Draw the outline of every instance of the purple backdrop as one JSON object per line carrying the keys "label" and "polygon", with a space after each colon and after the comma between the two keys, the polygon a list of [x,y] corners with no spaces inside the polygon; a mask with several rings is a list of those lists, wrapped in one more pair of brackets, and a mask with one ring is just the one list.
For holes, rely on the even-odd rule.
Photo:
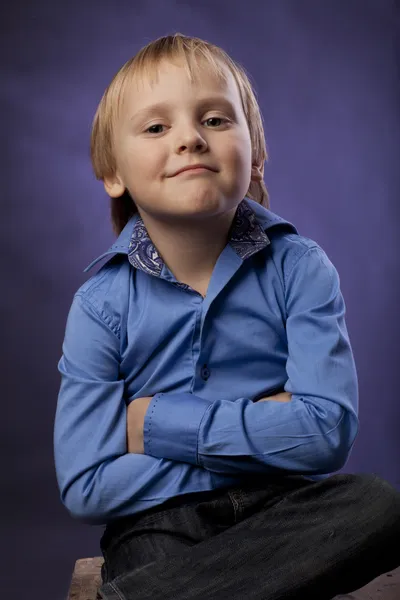
{"label": "purple backdrop", "polygon": [[1,360],[3,385],[2,444],[2,519],[3,545],[0,589],[7,600],[40,599],[65,600],[75,559],[99,554],[100,528],[75,523],[60,503],[54,470],[52,438],[59,379],[57,368],[67,315],[74,293],[86,278],[81,270],[113,241],[106,195],[92,174],[88,152],[90,123],[103,91],[119,67],[144,44],[157,37],[177,31],[202,37],[222,46],[252,74],[264,116],[270,159],[265,178],[270,192],[272,210],[296,223],[301,233],[320,242],[339,271],[347,309],[347,321],[359,373],[360,395],[360,433],[344,472],[375,472],[400,489],[399,439],[400,405],[397,395],[399,354],[397,309],[400,301],[398,216],[400,148],[399,79],[395,56],[396,6],[391,0],[248,0],[243,3],[221,0],[195,2],[188,0],[31,2],[18,0],[8,4],[0,19],[1,34],[2,200],[1,220],[2,280],[2,344]]}

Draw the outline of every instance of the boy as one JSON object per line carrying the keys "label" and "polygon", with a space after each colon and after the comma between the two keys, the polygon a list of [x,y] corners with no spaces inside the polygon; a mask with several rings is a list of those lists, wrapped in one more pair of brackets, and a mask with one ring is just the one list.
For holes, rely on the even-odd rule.
{"label": "boy", "polygon": [[399,545],[390,543],[400,534],[400,495],[386,482],[372,475],[328,475],[344,466],[358,433],[357,376],[344,318],[345,309],[336,270],[318,243],[299,235],[294,226],[270,211],[262,175],[267,156],[261,114],[245,71],[213,44],[176,34],[148,44],[119,71],[104,94],[93,122],[92,157],[95,172],[112,200],[112,221],[118,240],[103,256],[113,257],[76,292],[70,309],[59,368],[62,378],[55,423],[55,460],[62,501],[73,516],[87,522],[107,525],[100,544],[105,559],[100,595],[107,600],[156,599],[328,598],[352,590],[400,563]]}

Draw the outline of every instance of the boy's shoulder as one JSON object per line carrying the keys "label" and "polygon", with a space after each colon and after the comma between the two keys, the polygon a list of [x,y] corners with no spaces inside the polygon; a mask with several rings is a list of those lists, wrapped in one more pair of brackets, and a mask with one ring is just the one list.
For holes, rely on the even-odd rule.
{"label": "boy's shoulder", "polygon": [[274,264],[285,288],[294,272],[309,273],[316,273],[320,268],[327,269],[331,277],[339,277],[336,268],[325,251],[318,242],[311,238],[300,234],[297,228],[289,221],[252,201],[251,207],[256,215],[269,240],[269,244],[266,249],[267,256]]}
{"label": "boy's shoulder", "polygon": [[83,272],[87,273],[104,260],[103,265],[80,286],[75,295],[83,296],[86,300],[96,304],[96,299],[109,297],[110,294],[115,295],[122,287],[126,293],[126,287],[130,274],[130,265],[126,258],[129,251],[129,245],[133,228],[137,218],[136,214],[129,221],[113,244],[104,252],[96,258],[85,268]]}
{"label": "boy's shoulder", "polygon": [[102,316],[111,312],[117,320],[124,313],[129,295],[130,266],[122,254],[115,254],[81,285],[75,293],[74,297],[81,297],[83,301],[89,304]]}
{"label": "boy's shoulder", "polygon": [[269,247],[269,251],[273,257],[281,256],[285,258],[296,259],[312,248],[316,248],[323,251],[319,244],[315,240],[300,234],[297,228],[293,223],[274,212],[264,207],[253,201],[246,200],[256,217],[258,221],[268,237],[270,242]]}

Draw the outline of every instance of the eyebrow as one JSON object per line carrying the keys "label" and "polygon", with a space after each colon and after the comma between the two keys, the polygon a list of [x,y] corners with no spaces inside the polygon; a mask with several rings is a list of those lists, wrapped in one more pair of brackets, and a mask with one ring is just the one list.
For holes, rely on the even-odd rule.
{"label": "eyebrow", "polygon": [[[203,98],[197,103],[197,109],[204,110],[207,108],[215,107],[215,108],[219,107],[229,111],[234,115],[236,114],[235,108],[229,100],[222,96],[215,96]],[[132,121],[137,121],[148,117],[157,112],[169,112],[173,107],[173,105],[166,102],[160,102],[141,109],[131,116],[129,120]]]}

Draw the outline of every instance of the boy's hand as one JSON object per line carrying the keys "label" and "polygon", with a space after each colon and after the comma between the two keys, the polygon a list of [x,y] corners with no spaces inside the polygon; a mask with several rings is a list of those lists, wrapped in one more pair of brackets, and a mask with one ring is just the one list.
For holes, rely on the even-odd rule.
{"label": "boy's hand", "polygon": [[142,397],[131,401],[127,408],[127,453],[144,454],[144,434],[143,432],[145,416],[149,405],[153,397]]}
{"label": "boy's hand", "polygon": [[257,402],[266,401],[270,401],[287,402],[291,401],[292,394],[291,394],[287,392],[283,392],[275,395],[263,398],[257,401]]}

